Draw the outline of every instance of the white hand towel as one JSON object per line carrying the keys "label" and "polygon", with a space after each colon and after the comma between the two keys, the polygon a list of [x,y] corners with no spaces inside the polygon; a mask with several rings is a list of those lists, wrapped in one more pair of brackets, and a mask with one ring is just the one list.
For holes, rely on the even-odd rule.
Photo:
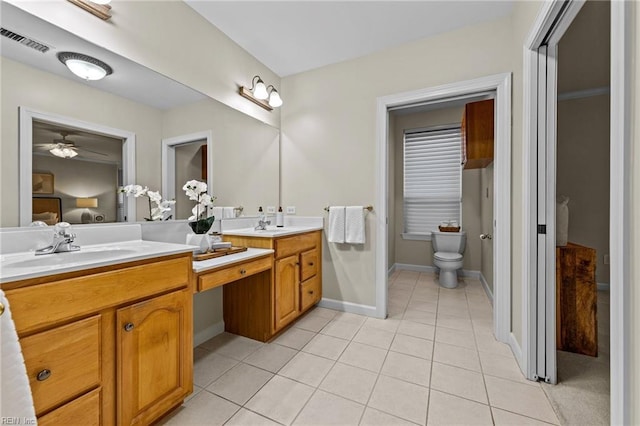
{"label": "white hand towel", "polygon": [[222,218],[235,218],[235,208],[233,207],[224,207],[223,210]]}
{"label": "white hand towel", "polygon": [[210,208],[211,210],[210,214],[211,213],[214,216],[216,221],[218,221],[223,218],[223,208],[221,207],[215,206]]}
{"label": "white hand towel", "polygon": [[2,290],[0,290],[0,302],[4,305],[5,311],[0,317],[0,339],[1,343],[0,360],[0,418],[5,419],[17,418],[25,420],[27,419],[35,421],[35,411],[29,382],[23,356],[10,310],[9,303]]}
{"label": "white hand towel", "polygon": [[365,236],[365,231],[364,210],[363,206],[346,206],[345,221],[345,242],[353,244],[364,244],[366,239]]}
{"label": "white hand towel", "polygon": [[345,243],[345,206],[331,206],[329,209],[329,211],[328,241],[334,243]]}

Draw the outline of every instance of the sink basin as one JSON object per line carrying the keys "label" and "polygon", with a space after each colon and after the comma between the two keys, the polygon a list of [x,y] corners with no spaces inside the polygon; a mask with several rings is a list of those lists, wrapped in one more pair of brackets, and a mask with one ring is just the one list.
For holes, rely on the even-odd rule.
{"label": "sink basin", "polygon": [[[85,262],[100,261],[118,257],[131,255],[139,252],[131,249],[126,249],[118,247],[110,247],[108,248],[95,248],[85,251],[67,252],[36,256],[35,254],[25,255],[18,258],[13,261],[9,260],[2,262],[4,267],[21,268],[28,268],[74,264],[81,262]],[[30,257],[25,259],[26,255]]]}
{"label": "sink basin", "polygon": [[266,230],[257,230],[254,228],[245,228],[225,230],[221,233],[228,235],[245,236],[251,236],[266,237],[264,238],[286,235],[291,235],[304,232],[308,232],[310,230],[319,229],[315,228],[292,226],[279,227],[273,226],[267,226]]}

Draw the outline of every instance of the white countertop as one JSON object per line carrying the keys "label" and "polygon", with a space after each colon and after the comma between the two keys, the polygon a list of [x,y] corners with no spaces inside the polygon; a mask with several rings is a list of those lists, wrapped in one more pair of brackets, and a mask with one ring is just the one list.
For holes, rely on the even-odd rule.
{"label": "white countertop", "polygon": [[26,279],[87,269],[175,254],[191,252],[193,247],[189,245],[140,240],[132,240],[113,243],[90,245],[82,245],[80,251],[65,253],[58,253],[36,256],[34,251],[4,254],[0,256],[0,283],[4,283]]}
{"label": "white countertop", "polygon": [[324,229],[321,225],[319,226],[287,226],[279,228],[272,226],[268,226],[266,230],[255,230],[255,228],[244,228],[224,230],[222,233],[223,235],[240,236],[254,237],[271,238],[275,238],[283,236],[288,236]]}
{"label": "white countertop", "polygon": [[227,255],[211,259],[193,262],[193,268],[194,272],[198,273],[228,265],[242,261],[244,261],[263,256],[269,254],[274,253],[273,249],[248,248],[247,251]]}

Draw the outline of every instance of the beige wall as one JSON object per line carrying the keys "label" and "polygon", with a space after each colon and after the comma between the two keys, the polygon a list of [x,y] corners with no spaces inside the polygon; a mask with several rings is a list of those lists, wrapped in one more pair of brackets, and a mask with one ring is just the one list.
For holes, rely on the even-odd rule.
{"label": "beige wall", "polygon": [[[282,197],[284,205],[298,205],[298,213],[304,215],[319,215],[326,204],[368,204],[373,202],[376,194],[376,147],[375,140],[376,118],[376,97],[511,71],[514,67],[512,23],[509,17],[410,43],[357,59],[284,78],[281,83],[288,97],[282,108]],[[375,264],[376,220],[385,220],[373,213],[367,217],[367,243],[362,247],[342,248],[326,243],[323,270],[323,290],[325,297],[366,305],[375,305]]]}
{"label": "beige wall", "polygon": [[596,278],[598,283],[609,283],[609,265],[604,265],[604,256],[609,253],[609,217],[610,203],[609,199],[610,165],[609,104],[611,98],[607,95],[597,96],[558,102],[557,118],[558,122],[557,137],[557,194],[569,196],[569,241],[594,248],[597,255]]}
{"label": "beige wall", "polygon": [[[279,109],[269,112],[238,95],[238,86],[251,84],[251,79],[258,73],[267,84],[272,84],[280,90],[280,78],[265,66],[212,25],[182,1],[142,1],[116,0],[112,2],[112,18],[108,21],[103,21],[65,0],[31,1],[7,0],[12,4],[42,19],[67,30],[84,39],[182,83],[231,107],[277,127],[281,124]],[[287,100],[286,91],[278,90],[286,104]]]}
{"label": "beige wall", "polygon": [[[394,223],[394,234],[389,229],[389,239],[395,241],[395,258],[394,263],[424,266],[433,266],[433,252],[431,242],[427,241],[406,240],[401,237],[404,229],[403,199],[403,150],[404,130],[455,123],[460,123],[463,112],[463,107],[454,107],[410,114],[390,114],[394,123],[394,131],[389,152],[394,152]],[[462,177],[462,216],[461,221],[463,230],[467,232],[467,244],[464,254],[464,269],[476,271],[480,270],[481,260],[480,241],[477,237],[480,233],[480,169],[463,170]]]}
{"label": "beige wall", "polygon": [[[0,58],[2,95],[1,100],[2,140],[0,147],[2,166],[0,173],[0,180],[2,191],[0,198],[0,226],[19,226],[18,197],[18,176],[19,171],[18,144],[18,107],[22,106],[39,111],[56,114],[136,133],[136,174],[138,183],[160,190],[160,145],[162,126],[162,111],[86,86],[64,78],[29,67],[5,58]],[[138,204],[138,216],[140,220],[147,214],[148,208],[141,198]],[[52,91],[52,86],[58,90]]]}

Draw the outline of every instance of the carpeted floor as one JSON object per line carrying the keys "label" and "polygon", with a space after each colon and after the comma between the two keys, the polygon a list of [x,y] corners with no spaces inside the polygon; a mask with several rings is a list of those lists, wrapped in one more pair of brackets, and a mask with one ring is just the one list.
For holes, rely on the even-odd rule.
{"label": "carpeted floor", "polygon": [[598,357],[593,357],[561,351],[557,352],[558,385],[542,385],[557,414],[562,425],[610,425],[610,349],[609,291],[598,291]]}

